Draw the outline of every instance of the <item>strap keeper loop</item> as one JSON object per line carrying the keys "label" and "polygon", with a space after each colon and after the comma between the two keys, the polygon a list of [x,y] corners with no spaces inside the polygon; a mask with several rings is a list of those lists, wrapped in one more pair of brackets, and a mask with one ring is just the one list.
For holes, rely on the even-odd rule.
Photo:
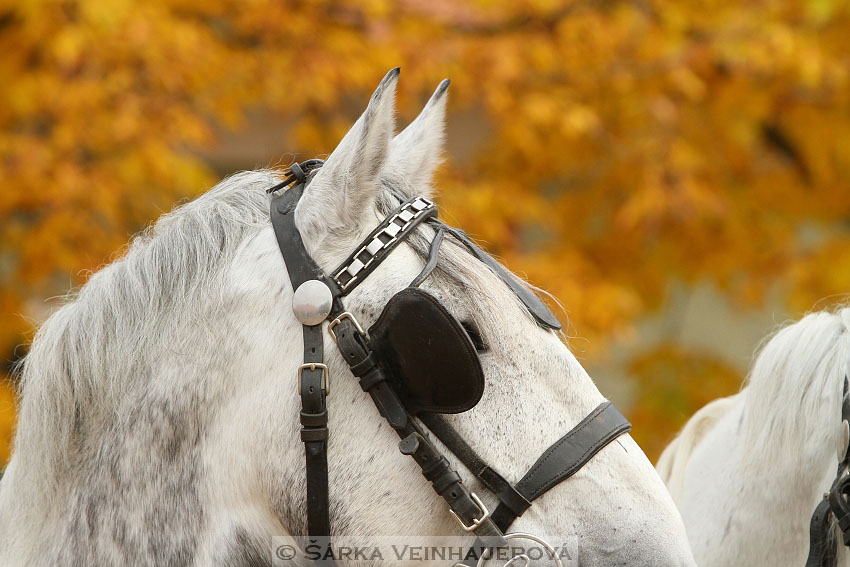
{"label": "strap keeper loop", "polygon": [[361,388],[364,392],[368,392],[380,383],[386,381],[386,376],[384,371],[377,366],[373,371],[361,378],[359,382]]}
{"label": "strap keeper loop", "polygon": [[309,413],[302,411],[300,414],[300,421],[302,425],[308,427],[323,427],[327,425],[328,421],[328,414],[326,410],[319,413]]}
{"label": "strap keeper loop", "polygon": [[448,461],[444,456],[440,456],[440,458],[426,468],[422,468],[423,475],[427,480],[432,481],[441,475],[446,471],[450,471],[451,467]]}
{"label": "strap keeper loop", "polygon": [[302,428],[300,433],[302,442],[325,441],[328,439],[328,429],[325,427],[321,428]]}
{"label": "strap keeper loop", "polygon": [[432,483],[434,490],[440,495],[450,487],[462,481],[458,473],[452,470],[449,470],[444,474],[434,479]]}
{"label": "strap keeper loop", "polygon": [[370,351],[367,356],[360,362],[350,365],[350,369],[353,375],[360,378],[367,374],[378,365],[375,357],[374,352]]}

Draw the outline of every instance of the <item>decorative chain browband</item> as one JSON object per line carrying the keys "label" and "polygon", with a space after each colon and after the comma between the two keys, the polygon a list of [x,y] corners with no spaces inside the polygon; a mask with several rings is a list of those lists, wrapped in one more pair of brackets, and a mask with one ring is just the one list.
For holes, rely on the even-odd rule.
{"label": "decorative chain browband", "polygon": [[[436,218],[438,212],[435,203],[423,197],[411,197],[403,202],[390,216],[386,218],[373,230],[360,247],[331,272],[333,282],[338,288],[341,296],[345,295],[357,286],[370,273],[374,270],[383,258],[387,255],[417,226],[426,219]],[[311,159],[301,163],[293,163],[282,181],[266,191],[272,193],[295,183],[305,185],[312,172],[322,167],[324,161],[320,159]]]}
{"label": "decorative chain browband", "polygon": [[380,225],[364,240],[364,244],[353,253],[332,272],[333,278],[343,293],[347,293],[362,281],[377,265],[376,259],[387,254],[395,247],[419,224],[426,219],[437,215],[437,209],[435,204],[429,200],[422,197],[412,197],[404,202],[396,212],[382,221]]}

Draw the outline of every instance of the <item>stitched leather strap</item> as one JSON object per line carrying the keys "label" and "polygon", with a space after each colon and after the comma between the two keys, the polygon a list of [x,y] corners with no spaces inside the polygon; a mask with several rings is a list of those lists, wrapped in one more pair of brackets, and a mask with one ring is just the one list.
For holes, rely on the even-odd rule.
{"label": "stitched leather strap", "polygon": [[381,222],[341,264],[330,273],[342,295],[348,294],[362,282],[420,223],[437,215],[437,207],[430,201],[421,197],[411,197],[405,201]]}
{"label": "stitched leather strap", "polygon": [[[563,437],[547,449],[515,487],[528,501],[533,501],[547,491],[574,474],[597,453],[616,438],[631,429],[631,425],[609,400],[601,404]],[[493,514],[493,519],[501,529],[505,529],[518,517],[506,505],[500,504]]]}
{"label": "stitched leather strap", "polygon": [[[330,536],[329,498],[327,443],[328,437],[326,395],[327,376],[323,366],[313,369],[302,367],[299,378],[300,386],[299,394],[302,402],[301,419],[301,438],[305,445],[308,533],[312,536]],[[321,363],[323,359],[322,346],[322,325],[303,326],[305,367],[307,363]]]}
{"label": "stitched leather strap", "polygon": [[[472,498],[471,494],[462,483],[460,476],[452,469],[449,463],[410,416],[396,393],[384,379],[374,377],[376,373],[382,374],[384,370],[376,365],[361,378],[361,386],[369,393],[379,412],[390,424],[402,440],[398,446],[401,452],[412,457],[422,469],[423,476],[432,483],[432,487],[447,503],[452,511],[468,526],[478,523],[475,534],[496,546],[506,545],[502,531],[498,529],[489,517],[481,521],[482,511]],[[334,330],[338,348],[351,368],[363,368],[371,353],[366,337],[360,334],[350,319],[342,319]]]}
{"label": "stitched leather strap", "polygon": [[[313,326],[303,325],[303,358],[305,365],[298,370],[299,395],[301,400],[301,438],[305,448],[308,534],[312,536],[330,536],[327,442],[329,437],[326,398],[328,377],[323,362],[323,345],[322,324]],[[333,312],[340,312],[339,291],[331,280],[325,277],[307,252],[295,223],[295,209],[305,187],[306,173],[298,167],[298,183],[287,191],[272,198],[270,209],[270,216],[279,247],[282,253],[293,291],[306,281],[316,279],[325,282],[330,288],[334,298]]]}
{"label": "stitched leather strap", "polygon": [[417,416],[427,427],[482,483],[489,490],[498,497],[499,501],[517,516],[521,516],[532,504],[494,469],[487,464],[441,414],[421,413]]}
{"label": "stitched leather strap", "polygon": [[835,567],[837,558],[837,540],[835,532],[835,524],[828,500],[824,499],[817,506],[812,516],[810,524],[810,547],[805,567]]}

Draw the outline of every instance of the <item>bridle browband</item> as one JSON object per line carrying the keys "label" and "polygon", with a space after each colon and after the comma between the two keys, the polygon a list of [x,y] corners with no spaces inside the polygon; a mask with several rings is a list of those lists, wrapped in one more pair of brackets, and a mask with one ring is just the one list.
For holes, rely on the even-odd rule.
{"label": "bridle browband", "polygon": [[844,380],[841,417],[842,421],[843,445],[841,459],[838,465],[836,476],[829,490],[814,510],[810,523],[810,544],[806,567],[835,567],[837,560],[837,553],[839,542],[836,532],[836,525],[841,532],[844,545],[850,547],[850,484],[850,383],[845,375]]}
{"label": "bridle browband", "polygon": [[[427,222],[436,228],[425,267],[410,285],[416,288],[436,267],[441,243],[447,234],[462,243],[474,257],[486,264],[512,289],[538,324],[545,328],[560,329],[560,323],[537,297],[515,280],[504,268],[460,231],[439,221],[434,203],[422,197],[404,198],[398,194],[401,204],[384,219],[338,267],[326,275],[307,252],[295,223],[295,209],[307,185],[323,163],[320,159],[293,164],[282,182],[267,191],[273,194],[270,210],[271,220],[294,292],[293,311],[303,327],[303,363],[298,369],[298,390],[301,400],[301,438],[305,447],[307,486],[307,528],[310,538],[319,538],[330,549],[330,528],[327,448],[329,377],[323,354],[322,325],[330,319],[327,329],[363,390],[369,394],[378,410],[400,437],[399,450],[414,459],[437,494],[445,500],[450,512],[464,532],[474,533],[478,539],[470,556],[472,563],[483,561],[485,549],[505,546],[513,534],[504,535],[509,526],[531,506],[532,501],[575,473],[606,445],[631,428],[630,424],[610,402],[605,401],[553,445],[549,447],[519,482],[513,485],[478,455],[440,413],[416,412],[407,407],[389,379],[388,365],[370,345],[370,338],[350,312],[345,311],[342,299],[368,276],[420,223]],[[461,478],[415,419],[413,413],[500,501],[492,514],[475,493],[468,491]]]}

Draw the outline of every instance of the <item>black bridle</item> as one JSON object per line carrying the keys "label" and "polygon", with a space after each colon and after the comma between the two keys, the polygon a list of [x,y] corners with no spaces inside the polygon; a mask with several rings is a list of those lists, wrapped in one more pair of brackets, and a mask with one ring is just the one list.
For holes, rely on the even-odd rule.
{"label": "black bridle", "polygon": [[[436,230],[426,265],[411,285],[416,288],[436,267],[440,245],[446,234],[458,240],[478,259],[495,271],[524,304],[536,322],[544,328],[559,329],[560,323],[538,298],[517,282],[504,268],[459,230],[438,221],[436,205],[422,197],[400,198],[401,204],[369,235],[339,267],[325,275],[306,250],[295,223],[294,212],[303,192],[322,163],[319,159],[293,164],[283,182],[271,188],[271,220],[294,291],[293,309],[303,328],[304,362],[298,369],[299,394],[301,399],[301,438],[305,447],[307,482],[307,527],[310,538],[319,538],[328,547],[330,532],[327,446],[329,375],[324,363],[322,325],[330,319],[327,328],[362,389],[370,395],[378,410],[400,437],[399,450],[414,459],[437,494],[446,501],[449,511],[463,530],[479,537],[475,559],[487,548],[506,546],[505,530],[531,506],[532,501],[575,473],[606,445],[631,428],[630,424],[610,402],[605,401],[553,445],[549,447],[519,482],[513,485],[482,459],[441,414],[420,412],[407,407],[390,380],[389,361],[378,356],[367,335],[352,314],[345,310],[341,299],[360,284],[420,223],[429,222]],[[451,465],[414,418],[414,414],[500,501],[492,514],[475,494],[469,491]]]}
{"label": "black bridle", "polygon": [[838,541],[836,524],[842,534],[842,539],[845,546],[850,546],[850,475],[850,416],[850,384],[846,375],[844,381],[841,417],[844,437],[843,454],[837,470],[836,476],[829,490],[814,510],[810,523],[810,548],[805,567],[834,567],[837,561]]}

